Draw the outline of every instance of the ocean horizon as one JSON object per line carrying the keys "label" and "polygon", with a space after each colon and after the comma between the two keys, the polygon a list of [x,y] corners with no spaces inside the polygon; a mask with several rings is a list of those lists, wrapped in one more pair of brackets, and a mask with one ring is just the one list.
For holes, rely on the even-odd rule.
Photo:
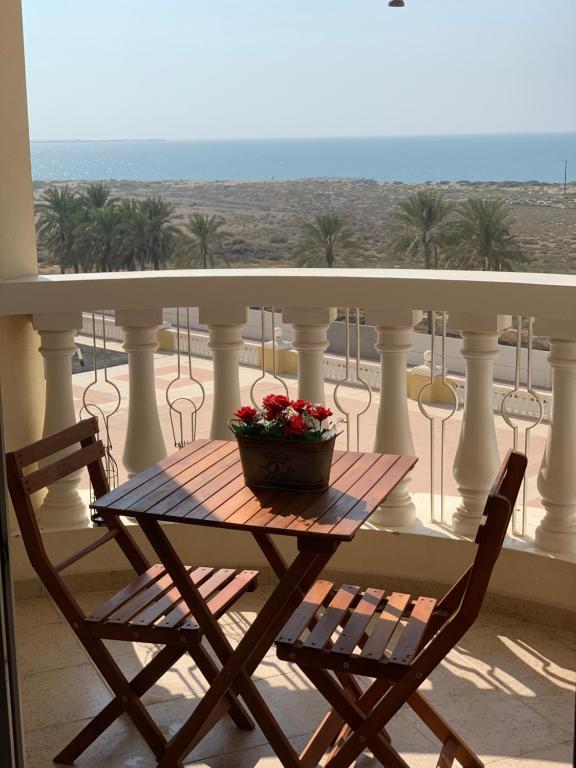
{"label": "ocean horizon", "polygon": [[576,181],[576,133],[507,134],[367,137],[363,138],[172,140],[156,139],[134,140],[51,140],[31,142],[32,174],[36,181],[97,180],[168,181],[189,180],[208,181],[293,180],[305,178],[330,178],[369,179],[380,182],[420,183],[429,182],[525,182],[562,183],[564,179],[564,163],[568,160],[568,181]]}

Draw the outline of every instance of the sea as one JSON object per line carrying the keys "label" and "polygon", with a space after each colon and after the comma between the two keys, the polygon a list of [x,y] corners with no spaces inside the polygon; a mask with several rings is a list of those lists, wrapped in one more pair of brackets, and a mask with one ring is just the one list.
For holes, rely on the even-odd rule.
{"label": "sea", "polygon": [[280,180],[311,178],[340,178],[369,179],[381,182],[413,183],[450,181],[487,182],[531,182],[563,183],[566,165],[568,181],[576,180],[576,133],[549,133],[545,134],[506,134],[348,138],[212,140],[185,140],[35,141],[31,143],[32,167],[34,180]]}

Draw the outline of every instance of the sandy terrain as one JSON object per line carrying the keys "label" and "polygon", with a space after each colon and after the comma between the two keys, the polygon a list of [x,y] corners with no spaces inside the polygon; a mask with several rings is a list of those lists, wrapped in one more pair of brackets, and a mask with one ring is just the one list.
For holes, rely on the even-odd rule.
{"label": "sandy terrain", "polygon": [[[140,198],[153,195],[161,196],[176,204],[178,217],[184,219],[192,212],[213,213],[222,216],[231,235],[226,248],[228,256],[234,266],[293,266],[295,262],[293,251],[303,223],[317,213],[335,210],[347,214],[365,241],[368,251],[361,259],[350,262],[349,266],[414,266],[388,252],[392,215],[397,201],[419,187],[415,185],[358,180],[311,179],[294,181],[216,182],[109,182],[115,196]],[[505,198],[513,208],[516,231],[530,260],[530,271],[576,272],[576,183],[569,184],[566,197],[561,185],[530,183],[468,183],[462,182],[430,185],[443,190],[451,200],[460,200],[472,195]],[[53,183],[35,182],[36,199],[40,199],[42,189]],[[71,186],[81,186],[81,182],[70,182]]]}

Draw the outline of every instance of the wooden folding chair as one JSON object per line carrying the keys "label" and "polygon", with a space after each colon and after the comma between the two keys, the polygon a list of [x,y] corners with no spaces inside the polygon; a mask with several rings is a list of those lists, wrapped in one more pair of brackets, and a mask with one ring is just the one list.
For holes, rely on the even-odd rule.
{"label": "wooden folding chair", "polygon": [[[95,497],[103,496],[109,489],[102,461],[104,446],[96,437],[98,430],[97,419],[91,418],[6,456],[9,489],[28,556],[36,573],[112,690],[114,698],[53,760],[59,763],[70,764],[108,727],[124,712],[128,715],[157,758],[163,753],[166,740],[139,698],[184,654],[189,654],[207,680],[212,683],[220,670],[201,644],[202,634],[163,566],[150,564],[121,521],[115,518],[106,519],[107,532],[95,541],[56,565],[52,564],[46,552],[30,498],[31,494],[72,473],[87,467]],[[115,540],[136,572],[136,579],[89,615],[85,615],[59,573],[105,543]],[[256,588],[257,571],[187,567],[189,577],[195,583],[213,615],[218,618],[246,591]],[[146,666],[130,681],[126,679],[104,643],[104,639],[152,643],[164,646]],[[252,729],[254,724],[244,707],[231,691],[227,698],[227,712],[239,728]],[[41,460],[44,466],[25,471]],[[49,457],[55,457],[54,463],[44,464]],[[62,454],[80,443],[78,449]]]}
{"label": "wooden folding chair", "polygon": [[[441,600],[422,596],[413,599],[409,594],[397,593],[387,594],[381,589],[361,589],[348,584],[336,590],[330,582],[317,581],[275,641],[279,658],[296,662],[333,707],[320,726],[301,755],[302,767],[315,767],[326,750],[331,748],[324,768],[348,768],[367,746],[386,768],[407,768],[407,764],[393,747],[385,726],[406,702],[443,744],[437,766],[450,768],[455,758],[464,768],[482,768],[482,763],[472,750],[417,690],[473,624],[479,613],[494,566],[501,550],[528,460],[523,454],[509,451],[486,502],[483,518],[476,537],[477,549],[473,563]],[[358,696],[338,682],[337,676],[343,672],[371,677],[373,681],[364,693]]]}

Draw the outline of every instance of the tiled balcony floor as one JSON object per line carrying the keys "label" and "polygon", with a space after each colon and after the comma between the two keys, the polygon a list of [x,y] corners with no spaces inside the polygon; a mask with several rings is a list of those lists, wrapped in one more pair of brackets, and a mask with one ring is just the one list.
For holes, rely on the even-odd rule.
{"label": "tiled balcony floor", "polygon": [[[487,763],[502,768],[534,768],[572,765],[576,635],[484,612],[471,632],[423,687],[438,708]],[[17,605],[18,649],[29,768],[47,768],[56,754],[112,696],[76,639],[47,599],[21,600]],[[277,659],[272,649],[256,672],[257,685],[297,749],[303,745],[328,707],[324,700],[312,689],[298,669]],[[184,764],[190,768],[270,768],[280,766],[259,730],[242,733],[225,718],[190,755]],[[188,660],[182,660],[143,699],[164,733],[171,736],[189,715],[205,688],[203,680]],[[147,768],[157,764],[128,719],[122,718],[77,761],[80,768]],[[411,766],[434,768],[439,751],[437,743],[410,711],[401,710],[390,728],[394,743]],[[234,610],[222,619],[222,625],[233,643],[254,616],[270,588],[265,587],[243,597]],[[155,650],[153,646],[109,643],[124,671],[133,676]],[[106,592],[78,595],[84,609],[91,609],[109,596]],[[356,764],[364,768],[380,765],[366,753]]]}

